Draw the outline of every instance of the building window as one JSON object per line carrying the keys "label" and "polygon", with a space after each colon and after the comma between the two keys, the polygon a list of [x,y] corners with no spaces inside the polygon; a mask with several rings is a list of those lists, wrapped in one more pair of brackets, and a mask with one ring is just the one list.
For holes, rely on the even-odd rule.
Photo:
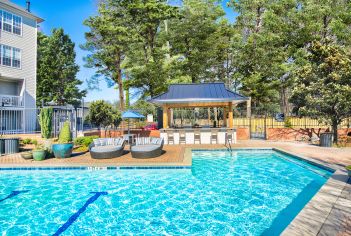
{"label": "building window", "polygon": [[21,53],[20,49],[14,48],[12,49],[13,55],[12,62],[12,66],[16,68],[20,68],[21,66]]}
{"label": "building window", "polygon": [[0,10],[0,29],[2,29],[4,31],[19,35],[22,35],[22,17],[15,15],[4,10]]}
{"label": "building window", "polygon": [[12,14],[5,11],[3,11],[3,30],[8,32],[12,32]]}
{"label": "building window", "polygon": [[5,45],[0,45],[0,53],[1,57],[0,61],[0,65],[13,67],[16,68],[21,68],[21,50],[17,48],[12,47]]}
{"label": "building window", "polygon": [[22,27],[22,18],[17,16],[13,15],[13,33],[19,35],[21,35]]}

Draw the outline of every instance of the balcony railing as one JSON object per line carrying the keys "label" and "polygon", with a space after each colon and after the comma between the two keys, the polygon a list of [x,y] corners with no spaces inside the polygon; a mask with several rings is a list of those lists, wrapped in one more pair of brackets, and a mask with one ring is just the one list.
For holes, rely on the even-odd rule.
{"label": "balcony railing", "polygon": [[7,107],[23,107],[24,105],[24,101],[23,96],[18,96],[4,95],[0,95],[0,106]]}

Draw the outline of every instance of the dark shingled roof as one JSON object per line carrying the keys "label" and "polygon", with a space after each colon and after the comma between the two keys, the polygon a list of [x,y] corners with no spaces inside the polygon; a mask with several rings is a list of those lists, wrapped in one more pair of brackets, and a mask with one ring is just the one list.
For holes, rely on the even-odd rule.
{"label": "dark shingled roof", "polygon": [[177,103],[200,102],[220,102],[241,101],[245,101],[249,98],[236,93],[229,90],[225,87],[224,83],[202,83],[200,84],[174,84],[170,85],[168,91],[152,98],[150,102],[161,104],[164,103]]}

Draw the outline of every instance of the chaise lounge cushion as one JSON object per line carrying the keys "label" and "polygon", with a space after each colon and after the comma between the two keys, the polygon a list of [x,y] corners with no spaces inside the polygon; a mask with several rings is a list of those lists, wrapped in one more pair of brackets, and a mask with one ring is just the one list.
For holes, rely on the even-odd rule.
{"label": "chaise lounge cushion", "polygon": [[91,151],[99,153],[113,152],[118,151],[124,148],[123,146],[119,146],[110,145],[106,146],[96,146],[91,148]]}
{"label": "chaise lounge cushion", "polygon": [[160,149],[160,145],[153,145],[149,144],[147,145],[140,145],[132,146],[131,149],[132,152],[150,152],[158,149],[159,147]]}

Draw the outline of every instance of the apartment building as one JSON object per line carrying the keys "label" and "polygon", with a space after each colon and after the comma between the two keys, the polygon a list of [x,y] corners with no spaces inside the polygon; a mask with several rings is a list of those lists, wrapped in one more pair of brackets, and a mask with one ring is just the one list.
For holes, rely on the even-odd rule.
{"label": "apartment building", "polygon": [[17,5],[8,0],[0,0],[0,132],[5,133],[11,133],[30,132],[36,129],[36,88],[37,36],[38,24],[44,21],[40,17],[33,15],[30,11],[30,1],[24,1],[25,8]]}

